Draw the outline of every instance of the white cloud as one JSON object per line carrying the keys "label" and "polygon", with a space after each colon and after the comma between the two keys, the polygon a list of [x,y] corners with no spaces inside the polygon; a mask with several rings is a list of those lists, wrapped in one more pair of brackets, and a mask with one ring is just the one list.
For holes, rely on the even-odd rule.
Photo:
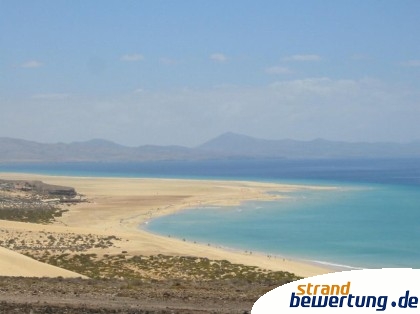
{"label": "white cloud", "polygon": [[69,98],[70,95],[69,94],[61,93],[48,93],[44,94],[38,94],[32,95],[31,99],[42,100],[63,100]]}
{"label": "white cloud", "polygon": [[35,60],[32,60],[25,62],[20,65],[20,67],[25,68],[38,68],[43,66],[44,64],[41,62]]}
{"label": "white cloud", "polygon": [[226,62],[228,60],[227,56],[225,54],[219,53],[214,53],[210,55],[210,59],[216,62],[221,62],[219,63]]}
{"label": "white cloud", "polygon": [[420,67],[420,59],[416,59],[418,60],[410,60],[402,63],[403,66],[410,67]]}
{"label": "white cloud", "polygon": [[[132,113],[133,124],[145,125],[148,119],[162,122],[160,126],[148,125],[141,133],[153,133],[161,137],[163,143],[181,143],[185,145],[192,142],[199,143],[225,131],[233,131],[264,138],[289,138],[302,139],[325,138],[335,140],[362,141],[386,141],[412,139],[420,129],[414,122],[399,123],[398,119],[403,120],[405,116],[420,118],[420,109],[416,104],[417,96],[405,94],[404,90],[399,90],[373,79],[334,79],[325,77],[280,81],[264,87],[244,88],[236,86],[206,90],[173,90],[166,93],[145,92],[135,97],[135,102],[138,113]],[[388,128],[394,123],[399,126],[398,130]]]}
{"label": "white cloud", "polygon": [[351,59],[357,61],[368,60],[369,58],[369,56],[365,54],[358,53],[351,55]]}
{"label": "white cloud", "polygon": [[314,54],[296,54],[298,55],[287,56],[289,57],[285,57],[281,60],[286,61],[320,61],[321,59],[322,58],[318,55]]}
{"label": "white cloud", "polygon": [[321,77],[323,78],[311,78],[286,81],[274,82],[269,86],[275,90],[281,91],[285,95],[300,95],[304,96],[306,95],[327,97],[326,96],[336,95],[346,93],[355,94],[360,87],[365,84],[370,80],[362,81],[364,80],[358,81],[346,79],[336,80],[329,79],[331,78]]}
{"label": "white cloud", "polygon": [[174,65],[178,64],[178,61],[177,60],[165,57],[161,57],[163,58],[159,58],[161,59],[159,60],[161,64],[168,65]]}
{"label": "white cloud", "polygon": [[128,54],[121,56],[120,60],[122,61],[129,62],[133,62],[142,61],[144,60],[144,56],[140,54]]}
{"label": "white cloud", "polygon": [[265,71],[268,74],[289,74],[294,72],[289,69],[289,68],[281,66],[271,66],[273,67],[266,68]]}
{"label": "white cloud", "polygon": [[[420,132],[420,107],[418,103],[419,91],[392,85],[372,79],[336,79],[325,77],[277,81],[271,85],[253,87],[229,86],[207,89],[194,89],[142,90],[140,85],[137,91],[131,90],[124,95],[101,99],[72,96],[62,101],[67,105],[58,106],[59,101],[35,101],[29,102],[25,99],[18,102],[5,100],[0,117],[0,133],[10,136],[47,141],[71,141],[97,137],[110,139],[120,143],[136,146],[142,144],[164,144],[197,145],[212,137],[227,131],[242,133],[262,138],[284,138],[305,139],[324,138],[334,140],[359,141],[403,141],[415,139]],[[61,94],[38,94],[37,99],[59,98]],[[77,120],[77,129],[73,126]],[[18,114],[20,119],[13,119]]]}
{"label": "white cloud", "polygon": [[142,93],[146,91],[142,88],[138,88],[134,90],[133,93],[136,94]]}

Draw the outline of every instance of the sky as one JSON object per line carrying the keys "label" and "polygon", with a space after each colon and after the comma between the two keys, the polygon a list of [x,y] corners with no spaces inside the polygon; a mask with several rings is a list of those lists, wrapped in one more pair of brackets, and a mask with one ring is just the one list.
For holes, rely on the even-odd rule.
{"label": "sky", "polygon": [[0,0],[0,137],[10,137],[51,143],[81,141],[100,138],[131,146],[150,144],[195,146],[226,132],[234,132],[259,138],[309,140],[320,138],[339,141],[364,142],[407,142],[420,139],[420,0],[317,1],[313,0],[265,0],[261,1],[189,0],[88,1],[82,0]]}

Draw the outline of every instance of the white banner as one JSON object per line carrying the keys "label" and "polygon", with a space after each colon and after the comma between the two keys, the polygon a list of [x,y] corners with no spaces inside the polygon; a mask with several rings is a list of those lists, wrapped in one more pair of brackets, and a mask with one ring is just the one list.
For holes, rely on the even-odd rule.
{"label": "white banner", "polygon": [[339,272],[306,278],[275,288],[259,298],[252,308],[251,314],[306,313],[392,313],[420,313],[419,303],[420,291],[420,269],[394,268],[387,269],[370,269]]}

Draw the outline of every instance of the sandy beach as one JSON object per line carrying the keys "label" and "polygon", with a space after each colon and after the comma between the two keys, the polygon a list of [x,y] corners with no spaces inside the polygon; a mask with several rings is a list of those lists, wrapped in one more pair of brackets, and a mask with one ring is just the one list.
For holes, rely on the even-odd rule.
{"label": "sandy beach", "polygon": [[[173,179],[125,178],[73,177],[27,174],[1,173],[0,178],[14,180],[41,180],[45,183],[73,187],[90,201],[71,206],[53,225],[16,222],[1,220],[1,230],[8,233],[19,232],[53,232],[59,234],[70,234],[104,236],[117,236],[118,240],[115,246],[104,248],[93,248],[89,250],[99,255],[125,253],[132,255],[152,255],[161,254],[175,256],[187,256],[204,257],[216,260],[226,260],[230,262],[253,266],[275,271],[281,270],[291,272],[304,277],[330,272],[333,270],[319,265],[284,258],[270,258],[265,255],[226,250],[221,248],[189,242],[149,233],[139,228],[140,225],[156,217],[176,212],[186,208],[199,208],[206,205],[223,206],[236,205],[249,200],[272,200],[280,198],[282,192],[303,189],[324,189],[326,187],[304,186],[238,181],[189,180]],[[37,272],[27,273],[28,260],[14,255],[8,250],[0,250],[0,261],[14,259],[15,269],[13,275],[28,276],[58,276],[48,265],[41,272],[37,263]],[[78,274],[62,272],[59,276],[73,276]],[[266,192],[275,191],[275,195]],[[21,267],[21,273],[16,265]]]}

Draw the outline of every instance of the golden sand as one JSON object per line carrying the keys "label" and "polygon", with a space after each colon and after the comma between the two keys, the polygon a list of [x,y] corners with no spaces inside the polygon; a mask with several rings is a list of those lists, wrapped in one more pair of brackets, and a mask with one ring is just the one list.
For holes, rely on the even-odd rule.
{"label": "golden sand", "polygon": [[[98,250],[97,254],[117,254],[124,250],[131,255],[150,255],[154,254],[198,256],[213,259],[225,259],[231,262],[257,266],[265,269],[289,271],[301,276],[311,276],[331,272],[330,268],[286,258],[275,258],[260,254],[226,250],[217,247],[193,243],[149,233],[139,228],[141,224],[159,216],[169,214],[187,208],[199,208],[205,205],[222,206],[237,205],[245,201],[254,200],[272,200],[280,198],[277,193],[273,195],[266,192],[274,191],[279,193],[304,189],[326,189],[322,187],[239,181],[194,180],[168,179],[81,177],[49,176],[43,175],[0,173],[1,179],[41,180],[46,183],[74,187],[79,194],[83,194],[90,202],[71,206],[68,211],[52,225],[42,225],[5,221],[0,221],[2,229],[13,230],[28,230],[52,232],[106,235],[114,235],[125,240],[116,247]],[[24,271],[29,265],[22,265],[22,276],[27,276]],[[0,251],[0,260],[4,260],[2,255],[10,252]],[[16,265],[22,262],[16,256]],[[44,270],[48,273],[49,269],[48,264]]]}

